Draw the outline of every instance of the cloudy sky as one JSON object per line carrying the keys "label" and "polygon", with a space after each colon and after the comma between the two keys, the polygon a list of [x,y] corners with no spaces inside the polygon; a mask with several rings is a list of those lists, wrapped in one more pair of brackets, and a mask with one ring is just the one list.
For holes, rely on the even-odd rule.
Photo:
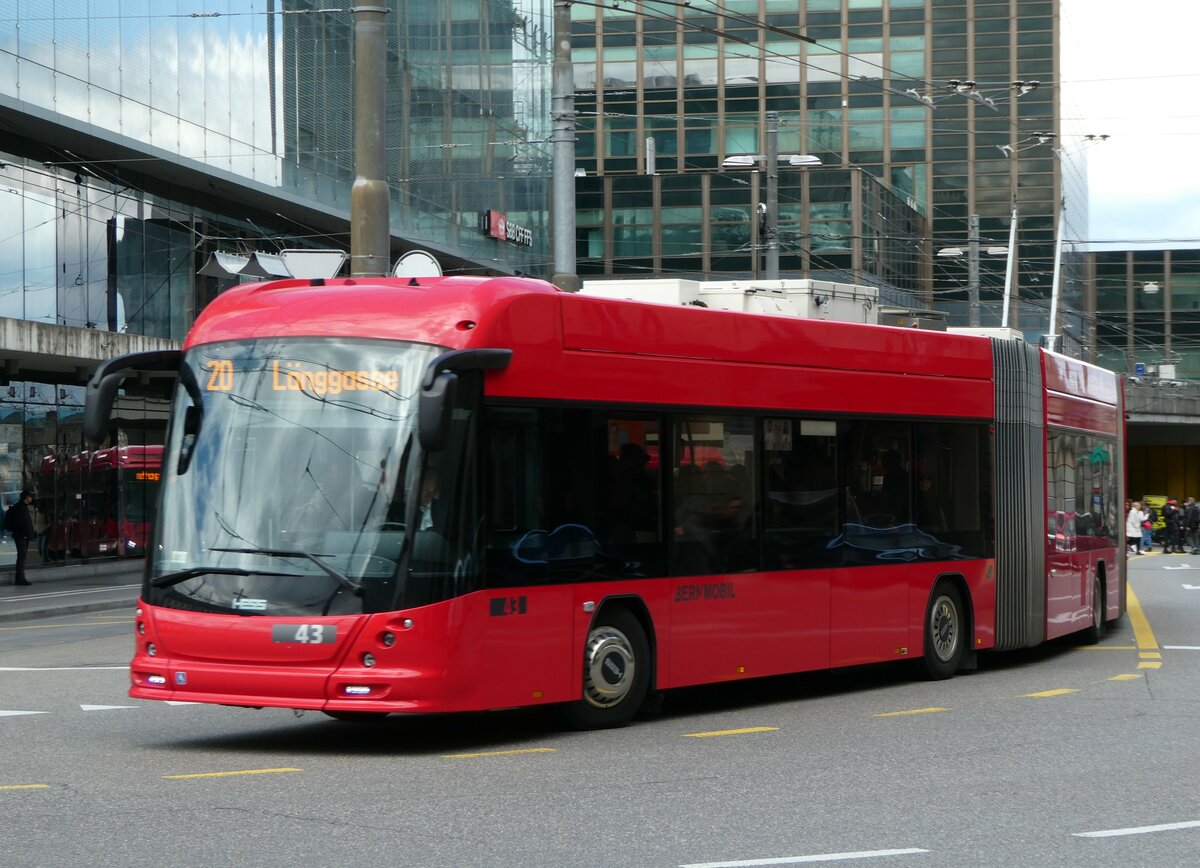
{"label": "cloudy sky", "polygon": [[1108,141],[1088,146],[1090,209],[1089,240],[1124,242],[1113,246],[1130,248],[1129,241],[1154,241],[1156,247],[1200,247],[1200,3],[1195,0],[1065,0],[1062,81],[1067,97],[1063,115],[1072,113],[1072,100],[1084,120],[1079,129],[1086,133],[1109,134]]}

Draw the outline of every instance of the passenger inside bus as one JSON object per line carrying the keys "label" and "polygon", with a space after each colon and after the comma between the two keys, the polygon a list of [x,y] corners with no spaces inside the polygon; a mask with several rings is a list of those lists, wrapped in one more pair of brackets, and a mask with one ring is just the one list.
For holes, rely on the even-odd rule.
{"label": "passenger inside bus", "polygon": [[748,493],[744,484],[747,478],[744,466],[737,472],[739,465],[727,469],[714,460],[699,468],[686,464],[679,467],[675,488],[676,517],[674,557],[672,573],[676,575],[700,575],[740,571],[754,568],[757,563],[757,551],[750,524],[751,515],[747,507]]}
{"label": "passenger inside bus", "polygon": [[944,531],[947,527],[946,513],[936,486],[936,481],[931,473],[923,472],[918,475],[918,484],[916,495],[917,524],[923,530],[930,532]]}

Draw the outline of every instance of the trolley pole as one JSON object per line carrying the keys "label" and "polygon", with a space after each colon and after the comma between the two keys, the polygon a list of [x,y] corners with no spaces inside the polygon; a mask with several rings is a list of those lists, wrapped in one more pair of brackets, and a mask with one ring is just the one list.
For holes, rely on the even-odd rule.
{"label": "trolley pole", "polygon": [[386,176],[384,140],[386,129],[386,41],[385,17],[389,11],[385,6],[357,6],[351,10],[355,16],[355,160],[356,177],[351,192],[351,276],[386,276],[390,267],[390,236],[389,191]]}
{"label": "trolley pole", "polygon": [[765,279],[770,280],[779,280],[778,191],[778,146],[779,112],[769,111],[765,113],[765,143],[766,147],[765,162],[766,179],[767,183],[766,200]]}
{"label": "trolley pole", "polygon": [[574,170],[576,125],[575,120],[573,71],[571,61],[571,25],[570,18],[571,0],[555,0],[553,65],[552,70],[552,127],[551,138],[553,145],[551,216],[552,220],[553,270],[551,282],[562,291],[577,292],[580,288],[580,281],[576,271],[576,227]]}

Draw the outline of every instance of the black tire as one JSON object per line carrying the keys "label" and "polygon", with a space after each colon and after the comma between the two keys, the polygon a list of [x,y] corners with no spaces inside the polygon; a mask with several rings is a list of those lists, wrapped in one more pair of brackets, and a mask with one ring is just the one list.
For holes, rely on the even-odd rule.
{"label": "black tire", "polygon": [[352,711],[323,711],[322,713],[331,718],[340,721],[361,723],[378,721],[388,716],[390,712]]}
{"label": "black tire", "polygon": [[967,620],[960,591],[953,585],[942,581],[937,585],[931,595],[924,623],[924,644],[923,667],[926,677],[932,680],[943,680],[952,677],[959,669],[966,653],[967,631]]}
{"label": "black tire", "polygon": [[621,607],[604,611],[592,626],[585,644],[582,665],[582,698],[563,707],[564,715],[572,726],[579,729],[599,729],[623,726],[629,723],[640,709],[646,697],[650,680],[651,654],[646,634],[637,618]]}
{"label": "black tire", "polygon": [[1100,642],[1105,632],[1105,609],[1103,592],[1100,577],[1096,576],[1093,583],[1093,593],[1092,610],[1093,622],[1091,626],[1082,631],[1083,641],[1087,644],[1096,644]]}

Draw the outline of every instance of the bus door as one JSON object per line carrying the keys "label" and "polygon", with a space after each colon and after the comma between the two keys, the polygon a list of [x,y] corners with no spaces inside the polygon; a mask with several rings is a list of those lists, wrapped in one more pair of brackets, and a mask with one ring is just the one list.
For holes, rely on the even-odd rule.
{"label": "bus door", "polygon": [[833,572],[830,593],[830,666],[844,666],[894,658],[907,644],[912,614],[909,610],[910,584],[914,574],[910,564],[920,559],[924,540],[914,520],[915,487],[911,424],[886,421],[853,421],[846,425],[843,439],[845,492],[841,533],[830,546],[839,553],[842,568]]}

